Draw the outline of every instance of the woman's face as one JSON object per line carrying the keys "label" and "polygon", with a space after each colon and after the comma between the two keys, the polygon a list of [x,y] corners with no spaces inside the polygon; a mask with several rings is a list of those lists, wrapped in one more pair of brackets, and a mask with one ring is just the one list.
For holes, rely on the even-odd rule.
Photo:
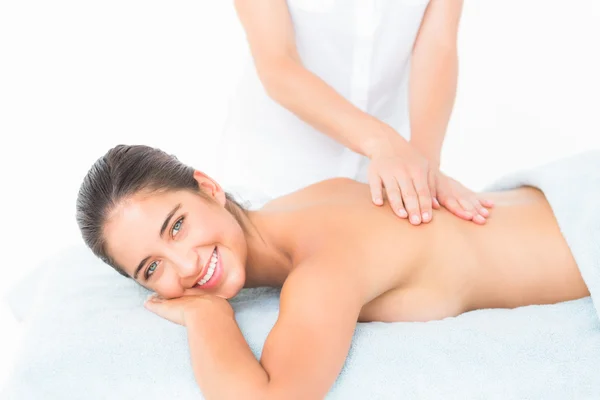
{"label": "woman's face", "polygon": [[107,243],[107,251],[111,258],[139,283],[167,299],[195,294],[208,293],[226,298],[234,297],[244,285],[247,247],[243,230],[231,213],[225,209],[225,195],[219,186],[207,177],[198,172],[194,176],[205,193],[215,201],[211,201],[189,191],[174,191],[149,194],[138,194],[126,199],[116,206],[109,216],[103,232]]}

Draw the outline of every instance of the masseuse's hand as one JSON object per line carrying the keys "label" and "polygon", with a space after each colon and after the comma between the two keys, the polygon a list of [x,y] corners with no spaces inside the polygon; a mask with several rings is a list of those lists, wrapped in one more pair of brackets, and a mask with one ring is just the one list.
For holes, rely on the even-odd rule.
{"label": "masseuse's hand", "polygon": [[207,307],[216,309],[220,312],[228,313],[229,315],[233,315],[233,309],[227,300],[213,295],[189,295],[171,299],[164,299],[154,293],[148,298],[144,304],[145,308],[161,317],[179,325],[186,326],[186,316],[194,312],[200,312]]}
{"label": "masseuse's hand", "polygon": [[458,182],[442,173],[437,167],[431,167],[427,159],[409,143],[398,137],[395,141],[384,141],[375,146],[370,156],[371,162],[369,169],[369,181],[373,202],[377,205],[383,205],[383,188],[394,212],[401,218],[409,218],[410,223],[417,225],[431,221],[433,216],[432,209],[438,209],[441,205],[460,218],[472,221],[477,224],[484,224],[489,214],[488,208],[492,207],[493,203],[468,189]]}
{"label": "masseuse's hand", "polygon": [[437,208],[441,205],[457,216],[463,219],[472,221],[477,224],[484,224],[489,214],[488,208],[493,207],[493,202],[470,190],[455,180],[445,175],[438,169],[432,169],[430,172],[430,184],[432,195],[434,199],[434,207]]}
{"label": "masseuse's hand", "polygon": [[373,202],[377,205],[383,205],[383,188],[390,204],[395,214],[402,218],[409,218],[410,223],[417,226],[422,222],[429,222],[433,217],[432,209],[434,205],[430,185],[433,181],[430,176],[430,169],[428,160],[423,156],[411,145],[399,137],[395,142],[382,142],[374,147],[369,156],[371,160],[369,168],[369,181]]}

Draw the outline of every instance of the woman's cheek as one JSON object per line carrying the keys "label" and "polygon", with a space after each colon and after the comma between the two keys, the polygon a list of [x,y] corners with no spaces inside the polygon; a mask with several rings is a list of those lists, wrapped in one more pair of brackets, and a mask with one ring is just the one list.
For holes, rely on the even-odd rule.
{"label": "woman's cheek", "polygon": [[164,298],[168,299],[173,298],[177,298],[182,296],[185,290],[181,285],[177,277],[172,274],[168,273],[163,273],[158,282],[156,288],[155,292]]}

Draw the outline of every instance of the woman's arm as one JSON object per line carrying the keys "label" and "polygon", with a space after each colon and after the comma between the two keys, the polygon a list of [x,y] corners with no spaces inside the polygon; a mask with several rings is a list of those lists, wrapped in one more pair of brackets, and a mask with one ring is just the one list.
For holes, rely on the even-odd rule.
{"label": "woman's arm", "polygon": [[410,93],[411,142],[430,162],[435,167],[439,167],[442,147],[447,127],[454,104],[456,92],[458,72],[457,35],[463,0],[432,0],[428,6],[414,46],[411,60]]}
{"label": "woman's arm", "polygon": [[240,20],[244,28],[259,78],[269,96],[313,127],[354,151],[369,157],[373,155],[379,142],[404,140],[389,126],[354,106],[324,81],[304,67],[297,52],[293,26],[286,0],[236,0],[235,5]]}
{"label": "woman's arm", "polygon": [[207,399],[311,399],[324,398],[337,377],[345,361],[362,304],[360,296],[361,290],[360,285],[350,283],[347,274],[317,265],[298,266],[288,278],[281,292],[279,318],[265,342],[260,362],[256,360],[240,331],[232,314],[221,311],[216,307],[192,307],[185,316],[194,373],[202,392]]}

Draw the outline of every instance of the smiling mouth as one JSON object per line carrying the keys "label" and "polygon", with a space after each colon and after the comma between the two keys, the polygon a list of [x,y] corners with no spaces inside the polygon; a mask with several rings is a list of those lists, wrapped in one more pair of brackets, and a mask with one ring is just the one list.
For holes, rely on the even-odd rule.
{"label": "smiling mouth", "polygon": [[202,278],[198,281],[194,287],[200,287],[207,283],[212,278],[216,268],[219,258],[219,257],[216,246],[212,253],[211,257],[208,263],[208,268],[205,267],[206,271],[202,276]]}

